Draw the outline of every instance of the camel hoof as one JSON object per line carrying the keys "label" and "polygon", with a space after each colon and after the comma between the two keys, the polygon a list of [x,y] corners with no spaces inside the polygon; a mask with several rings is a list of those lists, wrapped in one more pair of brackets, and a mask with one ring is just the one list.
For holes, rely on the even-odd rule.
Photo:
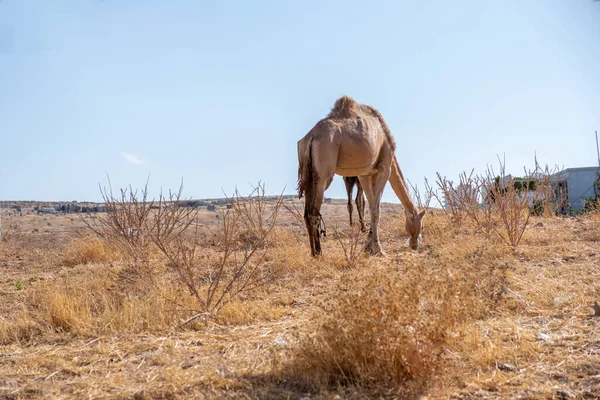
{"label": "camel hoof", "polygon": [[371,242],[365,247],[365,251],[369,253],[370,255],[375,256],[385,256],[385,252],[382,249],[380,244]]}
{"label": "camel hoof", "polygon": [[378,257],[382,257],[386,256],[385,250],[384,252],[381,248],[378,249],[372,249],[369,251],[370,255]]}

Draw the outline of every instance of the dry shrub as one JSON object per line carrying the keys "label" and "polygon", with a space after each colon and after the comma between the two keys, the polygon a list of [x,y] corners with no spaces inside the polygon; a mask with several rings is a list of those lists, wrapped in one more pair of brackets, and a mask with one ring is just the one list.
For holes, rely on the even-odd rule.
{"label": "dry shrub", "polygon": [[[80,335],[96,335],[108,332],[158,332],[189,324],[201,317],[204,323],[232,301],[240,307],[229,307],[219,321],[226,323],[264,319],[277,314],[275,308],[262,305],[250,298],[239,299],[241,295],[254,291],[273,279],[277,272],[269,255],[270,248],[267,244],[274,229],[281,206],[282,195],[272,204],[268,204],[263,184],[259,184],[250,195],[243,198],[236,191],[221,220],[222,226],[213,245],[201,242],[202,233],[196,219],[198,208],[189,207],[181,198],[182,188],[166,197],[161,194],[158,202],[147,200],[147,184],[140,194],[132,189],[121,190],[121,197],[115,198],[111,192],[102,191],[108,209],[106,215],[89,217],[86,224],[104,240],[88,238],[75,241],[69,248],[63,262],[70,266],[93,262],[111,261],[121,254],[122,262],[85,270],[82,275],[63,275],[33,287],[27,300],[31,320],[39,321],[59,332],[70,332]],[[17,338],[24,335],[4,330],[4,334]],[[282,246],[292,238],[281,235]]]}
{"label": "dry shrub", "polygon": [[422,193],[418,186],[408,181],[410,187],[412,192],[412,196],[415,200],[418,208],[421,209],[429,209],[431,202],[435,197],[435,192],[429,183],[426,177],[424,180],[424,187],[425,191]]}
{"label": "dry shrub", "polygon": [[229,199],[230,203],[230,207],[240,219],[239,223],[243,232],[259,238],[266,237],[266,232],[272,230],[283,203],[283,198],[281,195],[275,199],[274,206],[269,206],[266,196],[265,185],[259,181],[248,196],[241,196],[238,190],[236,189],[233,196]]}
{"label": "dry shrub", "polygon": [[185,286],[196,302],[195,312],[183,324],[202,318],[205,321],[219,312],[222,308],[241,294],[257,289],[273,279],[276,271],[268,260],[268,239],[275,226],[281,207],[283,197],[279,196],[273,205],[269,206],[265,197],[265,185],[259,183],[247,197],[241,197],[237,189],[230,201],[230,206],[223,214],[221,220],[221,230],[218,235],[217,253],[207,251],[199,241],[199,227],[185,214],[182,218],[183,213],[179,195],[171,197],[169,207],[159,207],[156,228],[152,233],[154,243],[169,261],[169,266],[176,274],[181,284]]}
{"label": "dry shrub", "polygon": [[87,237],[73,240],[67,248],[63,257],[62,258],[62,264],[69,267],[79,265],[91,263],[101,263],[111,261],[117,259],[119,256],[114,248],[111,248],[105,241],[90,237]]}
{"label": "dry shrub", "polygon": [[559,210],[562,199],[557,198],[556,187],[556,183],[553,183],[553,175],[556,181],[561,181],[560,175],[561,173],[557,165],[552,169],[547,165],[543,168],[536,164],[536,168],[532,171],[526,172],[527,175],[536,177],[535,198],[534,211],[536,216],[545,217],[547,218],[556,216]]}
{"label": "dry shrub", "polygon": [[302,210],[299,208],[297,204],[292,201],[285,203],[287,202],[281,203],[284,208],[296,221],[298,223],[302,226],[304,226],[305,222],[303,215],[304,215],[304,209],[303,205],[301,206]]}
{"label": "dry shrub", "polygon": [[466,217],[466,208],[478,202],[478,192],[477,187],[473,185],[475,179],[473,170],[470,175],[466,175],[466,173],[462,173],[459,178],[460,182],[456,185],[451,181],[437,173],[437,178],[436,183],[444,198],[442,198],[426,183],[426,187],[428,187],[431,194],[438,202],[442,206],[448,211],[452,217],[453,221],[456,225],[460,226]]}
{"label": "dry shrub", "polygon": [[318,319],[324,319],[316,332],[305,339],[294,353],[290,364],[285,365],[282,373],[289,381],[299,384],[309,390],[324,390],[339,386],[353,385],[370,390],[391,390],[407,395],[424,389],[439,369],[443,368],[442,349],[465,322],[482,315],[499,299],[492,294],[498,290],[490,287],[497,277],[487,277],[474,268],[450,269],[446,267],[424,266],[415,264],[401,272],[388,268],[377,271],[368,278],[359,274],[349,280],[334,296],[335,300],[325,316],[319,315]]}
{"label": "dry shrub", "polygon": [[[510,246],[515,247],[519,245],[529,221],[531,215],[529,203],[529,198],[516,188],[514,180],[512,179],[507,180],[504,187],[495,180],[488,173],[488,178],[483,181],[482,186],[486,192],[486,203],[490,212],[483,215],[490,219],[486,221],[503,241]],[[496,214],[500,223],[493,223],[494,214]]]}
{"label": "dry shrub", "polygon": [[88,215],[82,214],[83,221],[92,231],[105,240],[109,240],[122,248],[123,252],[133,260],[143,262],[148,248],[151,243],[148,238],[148,231],[152,226],[151,218],[154,201],[148,199],[148,182],[140,192],[131,188],[121,189],[118,197],[114,195],[109,178],[109,189],[100,189],[107,210],[106,213],[98,214],[93,213]]}
{"label": "dry shrub", "polygon": [[359,264],[360,260],[364,258],[365,254],[363,248],[360,244],[362,236],[361,228],[356,225],[348,226],[346,230],[342,231],[335,226],[333,227],[335,238],[343,252],[344,257],[347,263],[346,267],[353,268]]}
{"label": "dry shrub", "polygon": [[[442,192],[445,200],[446,208],[456,226],[464,226],[466,217],[475,224],[475,232],[482,232],[488,240],[493,232],[497,238],[515,249],[519,244],[528,225],[533,212],[542,216],[552,216],[556,208],[551,178],[553,172],[547,166],[543,170],[537,165],[535,171],[525,171],[525,178],[516,178],[505,179],[505,163],[499,159],[500,175],[496,176],[492,168],[488,168],[485,174],[477,175],[472,170],[470,174],[460,173],[458,185],[438,174],[437,185]],[[443,201],[437,194],[433,194],[441,205]]]}
{"label": "dry shrub", "polygon": [[[428,231],[429,246],[416,253],[406,253],[399,266],[386,259],[370,263],[368,271],[363,268],[348,269],[341,281],[341,286],[330,293],[324,312],[315,314],[313,332],[301,339],[299,345],[291,350],[291,355],[278,366],[277,377],[308,391],[330,391],[340,387],[351,386],[373,394],[392,393],[407,396],[417,393],[446,376],[451,375],[454,364],[448,352],[475,352],[483,341],[471,342],[468,349],[464,347],[464,332],[470,329],[476,321],[485,319],[504,309],[512,270],[505,261],[509,257],[502,246],[495,246],[484,238],[471,235],[458,237],[447,229],[454,221],[451,216],[443,213],[432,215],[433,231]],[[385,222],[394,226],[402,227],[402,219],[393,219]]]}
{"label": "dry shrub", "polygon": [[433,320],[419,318],[419,302],[413,287],[401,285],[379,274],[359,287],[350,289],[333,306],[325,321],[314,335],[306,339],[296,353],[290,379],[301,384],[310,390],[322,390],[338,386],[356,385],[365,388],[401,388],[409,382],[417,388],[422,387],[435,371],[440,352],[436,344],[441,338]]}
{"label": "dry shrub", "polygon": [[[169,192],[168,197],[161,193],[158,201],[148,198],[148,181],[141,190],[135,190],[131,187],[120,189],[118,195],[114,194],[109,177],[109,188],[99,188],[106,207],[106,213],[96,214],[82,214],[82,220],[90,230],[103,240],[102,245],[105,249],[110,248],[110,252],[122,255],[125,265],[112,278],[121,290],[129,294],[145,296],[158,284],[156,277],[160,276],[163,262],[154,242],[159,235],[165,240],[170,240],[184,233],[195,219],[199,210],[197,207],[187,207],[188,202],[181,199],[183,183],[177,192]],[[86,260],[86,251],[91,252],[93,245],[99,246],[100,241],[84,243],[67,261],[78,263]],[[97,256],[101,254],[99,247]]]}
{"label": "dry shrub", "polygon": [[[82,220],[90,230],[110,244],[122,254],[127,262],[127,266],[124,276],[131,280],[132,285],[141,287],[148,286],[143,282],[149,282],[153,283],[156,273],[151,262],[153,249],[152,234],[160,222],[160,213],[156,214],[155,209],[165,206],[162,195],[158,206],[148,198],[148,181],[141,190],[134,190],[131,186],[119,190],[119,195],[114,195],[109,177],[109,189],[100,189],[106,208],[106,213],[81,214]],[[167,229],[172,229],[179,221],[166,221]],[[192,213],[196,209],[190,208],[182,210]],[[183,186],[181,184],[178,195],[179,197]],[[186,213],[182,218],[188,217]]]}

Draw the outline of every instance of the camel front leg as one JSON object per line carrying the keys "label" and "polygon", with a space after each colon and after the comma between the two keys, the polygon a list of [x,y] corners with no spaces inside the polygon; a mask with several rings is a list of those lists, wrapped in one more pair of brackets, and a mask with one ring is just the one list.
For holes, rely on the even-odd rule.
{"label": "camel front leg", "polygon": [[378,227],[380,216],[380,204],[382,195],[390,173],[390,168],[386,168],[382,165],[378,172],[374,175],[361,179],[361,183],[368,199],[371,216],[371,228],[369,232],[368,239],[369,239],[365,250],[374,255],[385,255],[379,240]]}
{"label": "camel front leg", "polygon": [[366,196],[370,210],[371,222],[370,230],[369,230],[367,243],[365,247],[365,251],[371,254],[379,254],[381,251],[381,246],[377,247],[378,242],[377,222],[379,215],[379,208],[375,209],[375,197],[371,180],[371,176],[360,176],[359,180]]}

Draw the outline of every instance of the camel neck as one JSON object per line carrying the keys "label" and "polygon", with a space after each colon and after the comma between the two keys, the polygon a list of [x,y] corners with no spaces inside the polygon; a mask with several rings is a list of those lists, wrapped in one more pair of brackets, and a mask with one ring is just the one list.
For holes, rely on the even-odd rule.
{"label": "camel neck", "polygon": [[415,204],[411,198],[404,178],[395,156],[392,163],[391,172],[390,176],[389,181],[394,191],[401,202],[406,212],[413,215],[417,213],[417,208]]}

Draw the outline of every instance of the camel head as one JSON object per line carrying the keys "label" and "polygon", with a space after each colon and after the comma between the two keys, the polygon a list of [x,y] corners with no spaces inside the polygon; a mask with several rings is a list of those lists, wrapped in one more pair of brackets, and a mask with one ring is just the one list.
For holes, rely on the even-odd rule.
{"label": "camel head", "polygon": [[422,219],[425,214],[425,209],[421,213],[406,213],[406,222],[405,227],[406,231],[409,235],[408,243],[411,249],[416,250],[421,240],[421,232],[423,228],[423,223]]}

